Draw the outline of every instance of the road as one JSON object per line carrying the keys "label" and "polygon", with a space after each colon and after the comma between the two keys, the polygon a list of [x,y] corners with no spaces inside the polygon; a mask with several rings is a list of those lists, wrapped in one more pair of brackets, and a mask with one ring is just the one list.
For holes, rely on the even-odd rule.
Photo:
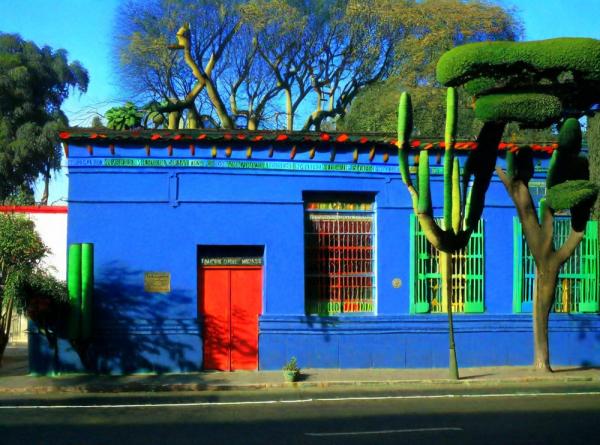
{"label": "road", "polygon": [[600,392],[598,387],[583,387],[510,388],[505,395],[502,390],[440,388],[433,391],[414,393],[386,388],[372,388],[353,390],[268,391],[235,393],[219,392],[192,394],[60,395],[18,397],[0,396],[0,445],[23,444],[42,445],[65,444],[103,445],[112,444],[138,445],[167,444],[433,444],[600,444]]}

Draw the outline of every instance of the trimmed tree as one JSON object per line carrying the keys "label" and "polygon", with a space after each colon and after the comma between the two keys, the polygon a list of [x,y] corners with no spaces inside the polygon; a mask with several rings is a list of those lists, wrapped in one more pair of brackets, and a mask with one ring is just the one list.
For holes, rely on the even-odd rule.
{"label": "trimmed tree", "polygon": [[452,311],[452,297],[453,293],[452,278],[453,270],[452,255],[465,247],[477,225],[483,211],[485,196],[494,170],[499,142],[504,129],[504,123],[489,122],[484,124],[478,137],[478,148],[471,152],[464,167],[461,185],[459,160],[454,156],[457,122],[457,96],[454,88],[448,88],[447,95],[444,164],[444,204],[442,225],[438,224],[433,214],[430,186],[429,169],[429,152],[425,149],[420,151],[416,185],[412,182],[408,162],[408,154],[413,126],[411,96],[405,92],[400,97],[398,120],[398,133],[399,165],[401,177],[411,196],[413,209],[425,236],[432,246],[440,252],[440,269],[442,280],[442,297],[448,313],[450,378],[459,379],[455,347]]}
{"label": "trimmed tree", "polygon": [[[487,42],[471,44],[456,48],[444,54],[438,64],[437,76],[440,82],[449,86],[463,85],[475,98],[475,116],[487,123],[518,122],[523,128],[541,128],[556,124],[560,127],[558,147],[551,159],[546,184],[548,190],[537,211],[528,187],[534,168],[530,149],[507,153],[506,171],[497,166],[496,171],[516,207],[526,241],[536,264],[536,277],[533,302],[534,368],[551,372],[548,342],[548,319],[554,300],[559,270],[563,264],[573,253],[583,238],[590,211],[598,193],[598,187],[589,181],[589,161],[579,153],[581,148],[581,131],[578,118],[593,111],[596,104],[600,103],[600,41],[586,38],[562,38],[531,42]],[[562,246],[555,246],[553,240],[553,226],[555,211],[570,210],[571,222],[570,234]]]}

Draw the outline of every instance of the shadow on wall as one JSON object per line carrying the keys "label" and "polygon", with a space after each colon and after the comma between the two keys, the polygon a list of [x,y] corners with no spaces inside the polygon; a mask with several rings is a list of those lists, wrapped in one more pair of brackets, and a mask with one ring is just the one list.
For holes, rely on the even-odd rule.
{"label": "shadow on wall", "polygon": [[32,371],[41,373],[82,371],[115,374],[183,372],[193,372],[201,370],[202,356],[202,345],[197,314],[195,296],[174,290],[168,293],[149,293],[144,291],[144,271],[132,270],[114,261],[96,271],[93,305],[93,319],[92,338],[86,342],[69,342],[63,338],[59,343],[58,363],[52,363],[52,351],[46,346],[30,348],[30,353],[37,354],[32,361]]}

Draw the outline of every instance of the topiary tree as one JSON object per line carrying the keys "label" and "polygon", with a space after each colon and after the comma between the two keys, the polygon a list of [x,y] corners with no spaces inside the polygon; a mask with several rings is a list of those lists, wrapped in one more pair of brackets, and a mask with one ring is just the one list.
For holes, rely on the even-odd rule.
{"label": "topiary tree", "polygon": [[466,246],[482,214],[486,192],[494,170],[499,142],[504,129],[504,123],[487,122],[483,125],[478,140],[478,148],[470,153],[464,168],[461,185],[459,160],[454,156],[457,122],[457,96],[454,88],[449,88],[447,92],[444,162],[444,201],[442,226],[438,224],[433,213],[430,187],[429,168],[429,152],[421,149],[417,174],[417,187],[413,184],[408,165],[408,154],[413,124],[412,106],[410,95],[405,92],[401,94],[398,117],[398,132],[399,166],[402,179],[411,196],[413,209],[427,239],[440,253],[440,268],[442,279],[442,298],[447,307],[449,330],[449,351],[450,377],[458,380],[458,368],[455,347],[451,299],[453,294],[452,277],[453,272],[452,255]]}
{"label": "topiary tree", "polygon": [[[587,142],[589,151],[590,175],[590,180],[600,187],[600,114],[596,114],[594,117],[588,117],[587,126]],[[600,199],[597,199],[593,211],[593,219],[600,220]]]}
{"label": "topiary tree", "polygon": [[[534,293],[533,323],[534,333],[534,368],[551,372],[548,342],[548,321],[553,302],[560,267],[573,253],[583,237],[587,220],[599,188],[589,181],[588,160],[579,154],[581,147],[581,130],[577,118],[594,111],[594,105],[600,103],[600,41],[586,38],[561,38],[534,42],[482,42],[455,48],[442,56],[437,67],[438,81],[449,86],[463,85],[475,98],[475,115],[485,122],[516,122],[525,127],[539,128],[558,123],[560,128],[558,149],[553,154],[548,171],[546,197],[540,201],[539,218],[528,185],[534,171],[530,149],[507,153],[506,171],[497,166],[496,171],[515,205],[525,238],[536,264],[536,283]],[[553,246],[553,223],[555,211],[570,209],[571,229],[568,239],[562,246]]]}

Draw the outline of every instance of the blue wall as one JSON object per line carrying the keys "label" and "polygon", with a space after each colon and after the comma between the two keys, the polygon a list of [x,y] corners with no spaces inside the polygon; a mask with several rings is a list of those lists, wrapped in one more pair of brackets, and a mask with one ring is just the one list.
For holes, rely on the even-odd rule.
{"label": "blue wall", "polygon": [[[171,158],[164,147],[153,148],[149,158],[141,146],[117,146],[114,156],[106,146],[95,146],[91,156],[83,142],[70,144],[68,243],[90,242],[95,244],[94,338],[85,355],[87,370],[116,373],[197,371],[202,368],[202,329],[197,307],[198,247],[217,245],[260,246],[264,251],[263,312],[259,324],[259,368],[278,369],[293,355],[302,367],[447,367],[447,315],[409,315],[410,252],[409,247],[409,220],[411,213],[409,197],[395,169],[397,162],[393,155],[386,164],[379,148],[373,161],[359,159],[359,163],[381,167],[379,172],[306,171],[211,167],[110,167],[103,163],[105,159],[190,159],[188,146],[176,147]],[[376,222],[377,313],[373,315],[323,318],[304,316],[304,237],[303,194],[309,192],[366,192],[374,195]],[[513,208],[501,184],[495,180],[490,187],[485,213],[485,315],[459,314],[455,316],[459,366],[525,365],[532,362],[531,316],[512,313],[513,248],[512,243]],[[554,364],[600,364],[600,318],[596,315],[553,315],[551,319],[551,359]],[[31,336],[31,366],[33,372],[82,370],[84,366],[65,340],[61,342],[59,363],[54,363],[43,338],[34,332]],[[143,291],[144,271],[171,272],[171,293],[151,294]],[[267,155],[270,146],[256,146],[252,159],[289,161],[290,146],[276,146],[272,158]],[[299,146],[296,163],[329,164],[330,150],[320,147],[314,160],[308,160],[308,147]],[[441,176],[433,176],[434,207],[441,211]],[[351,163],[351,150],[339,147],[335,165]],[[210,160],[210,146],[198,146],[195,159]],[[232,151],[231,159],[245,159],[245,149]],[[402,280],[401,288],[391,286],[394,278]],[[218,159],[224,158],[223,147],[218,145]]]}

